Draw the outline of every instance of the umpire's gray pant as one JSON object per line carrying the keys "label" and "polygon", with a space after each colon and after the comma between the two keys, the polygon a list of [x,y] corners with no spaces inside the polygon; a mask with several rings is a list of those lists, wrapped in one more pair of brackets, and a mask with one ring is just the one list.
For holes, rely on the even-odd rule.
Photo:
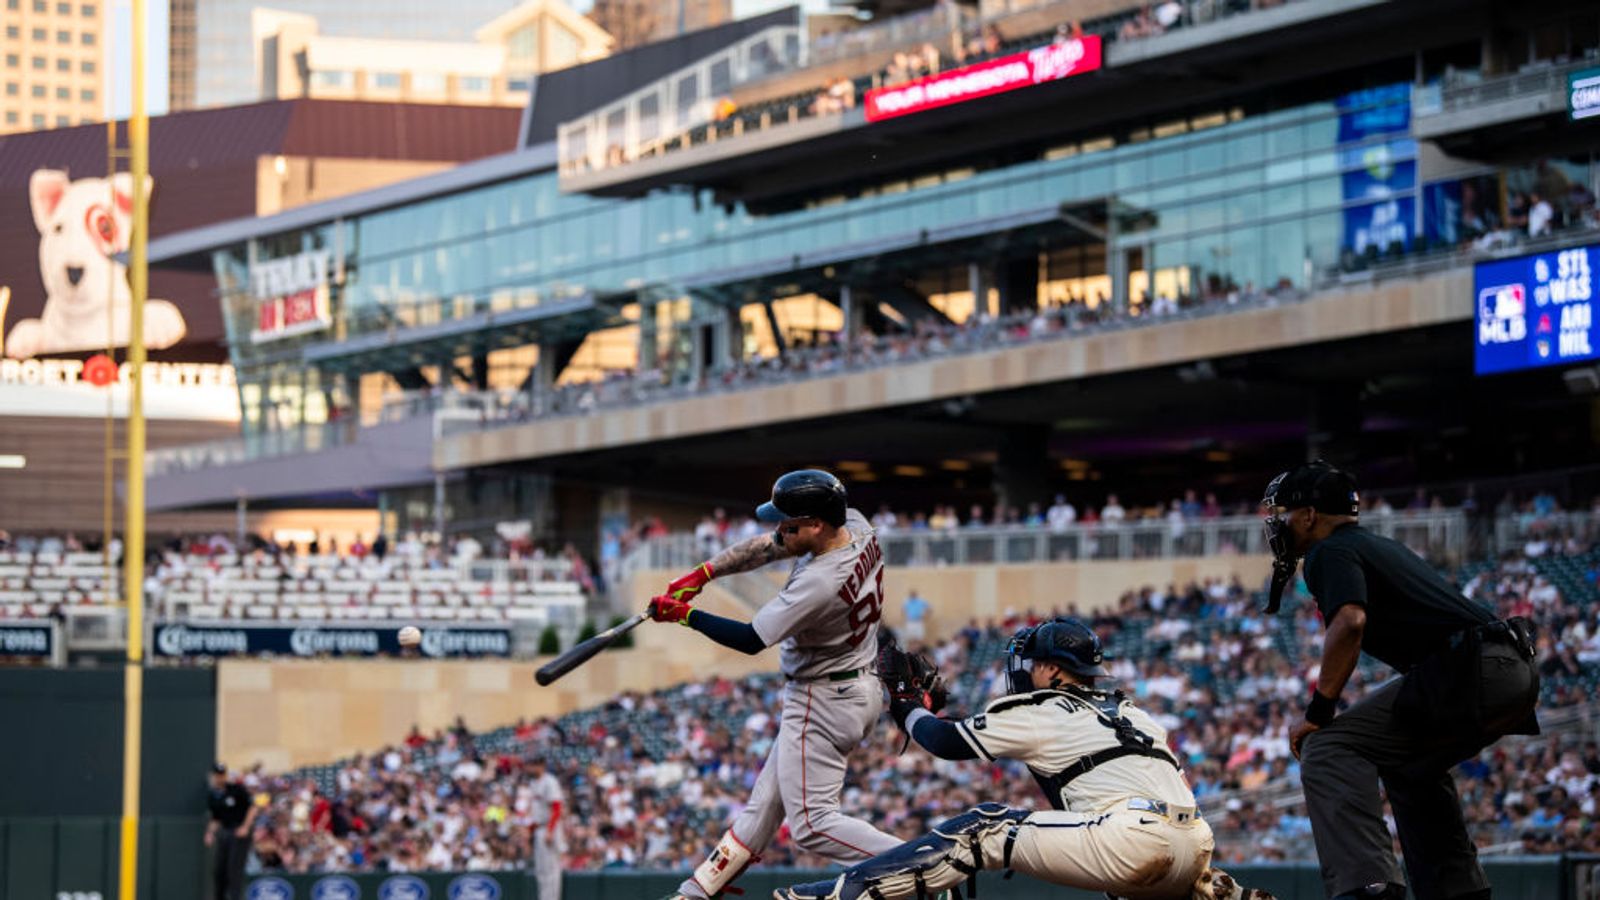
{"label": "umpire's gray pant", "polygon": [[1397,678],[1352,706],[1329,725],[1306,738],[1302,748],[1302,781],[1327,895],[1332,898],[1377,883],[1403,884],[1381,809],[1378,784],[1381,778],[1395,819],[1411,890],[1419,900],[1445,900],[1486,890],[1489,886],[1467,832],[1451,767],[1495,741],[1496,735],[1417,735],[1397,722],[1392,708],[1402,682]]}

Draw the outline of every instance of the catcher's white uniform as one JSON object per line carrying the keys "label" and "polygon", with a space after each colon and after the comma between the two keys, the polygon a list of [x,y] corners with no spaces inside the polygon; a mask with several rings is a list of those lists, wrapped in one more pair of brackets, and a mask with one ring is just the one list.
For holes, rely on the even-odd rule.
{"label": "catcher's white uniform", "polygon": [[1010,758],[1025,762],[1055,810],[1032,813],[1008,830],[999,845],[1012,840],[1009,868],[1053,882],[1131,898],[1184,898],[1209,863],[1215,842],[1210,828],[1196,813],[1195,799],[1166,745],[1167,731],[1119,694],[1074,687],[1002,698],[956,726],[967,743],[985,759]]}
{"label": "catcher's white uniform", "polygon": [[992,702],[983,712],[961,721],[940,720],[922,708],[911,713],[905,724],[919,744],[945,758],[1018,759],[1026,764],[1054,809],[1037,813],[988,803],[939,824],[930,834],[851,868],[837,879],[792,887],[777,894],[780,900],[819,898],[893,900],[955,887],[984,869],[1010,869],[1050,882],[1136,900],[1177,900],[1266,896],[1241,891],[1225,874],[1208,869],[1215,842],[1210,828],[1197,814],[1194,797],[1166,745],[1167,732],[1120,694],[1071,686],[1008,696]]}

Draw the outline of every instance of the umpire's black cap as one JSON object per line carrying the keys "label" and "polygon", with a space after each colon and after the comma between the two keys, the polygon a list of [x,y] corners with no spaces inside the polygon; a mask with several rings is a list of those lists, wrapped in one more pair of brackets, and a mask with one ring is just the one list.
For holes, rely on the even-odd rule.
{"label": "umpire's black cap", "polygon": [[757,508],[756,516],[761,522],[775,523],[794,518],[816,518],[837,527],[844,525],[848,505],[845,487],[837,477],[823,470],[804,469],[786,473],[775,482],[770,500]]}
{"label": "umpire's black cap", "polygon": [[1360,507],[1357,483],[1354,475],[1321,459],[1304,463],[1280,474],[1269,483],[1262,501],[1262,506],[1290,510],[1309,507],[1322,514],[1358,516]]}

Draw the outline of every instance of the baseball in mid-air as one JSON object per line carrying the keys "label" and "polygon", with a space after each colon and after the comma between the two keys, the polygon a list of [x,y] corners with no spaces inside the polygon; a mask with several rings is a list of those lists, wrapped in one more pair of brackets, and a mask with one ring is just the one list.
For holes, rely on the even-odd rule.
{"label": "baseball in mid-air", "polygon": [[419,628],[412,626],[405,626],[398,632],[398,641],[402,647],[411,648],[420,645],[422,638],[422,634]]}

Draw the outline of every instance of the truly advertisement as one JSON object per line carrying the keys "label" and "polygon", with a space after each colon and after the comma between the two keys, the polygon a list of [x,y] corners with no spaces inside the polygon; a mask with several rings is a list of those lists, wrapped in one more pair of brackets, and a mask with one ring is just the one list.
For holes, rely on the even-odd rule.
{"label": "truly advertisement", "polygon": [[328,291],[331,256],[327,251],[313,251],[275,260],[255,263],[250,269],[251,290],[256,300],[257,321],[249,337],[252,343],[275,341],[325,329],[332,323]]}
{"label": "truly advertisement", "polygon": [[1097,35],[1087,35],[1081,38],[1060,42],[918,79],[905,84],[875,89],[865,95],[865,114],[869,123],[951,105],[1098,70],[1102,65],[1101,38]]}
{"label": "truly advertisement", "polygon": [[[152,630],[151,645],[154,655],[166,657],[205,657],[268,654],[298,657],[343,656],[367,657],[400,654],[399,625],[283,625],[206,621],[157,623]],[[454,625],[447,627],[422,627],[421,655],[434,658],[471,657],[510,657],[513,637],[507,627]]]}
{"label": "truly advertisement", "polygon": [[1594,322],[1594,273],[1600,265],[1600,245],[1596,245],[1480,263],[1475,267],[1475,368],[1479,375],[1544,366],[1581,363],[1599,358],[1600,335]]}

